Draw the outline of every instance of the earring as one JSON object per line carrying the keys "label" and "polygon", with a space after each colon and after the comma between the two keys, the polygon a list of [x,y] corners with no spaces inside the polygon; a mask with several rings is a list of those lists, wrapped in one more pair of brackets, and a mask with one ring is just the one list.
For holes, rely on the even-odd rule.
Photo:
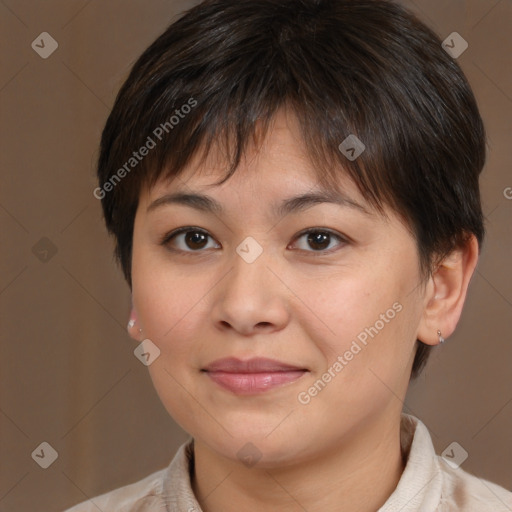
{"label": "earring", "polygon": [[135,319],[130,319],[127,325],[128,330],[129,329],[134,327],[135,323]]}
{"label": "earring", "polygon": [[440,330],[437,330],[437,334],[439,338],[439,343],[441,344],[445,342],[445,340],[442,335]]}

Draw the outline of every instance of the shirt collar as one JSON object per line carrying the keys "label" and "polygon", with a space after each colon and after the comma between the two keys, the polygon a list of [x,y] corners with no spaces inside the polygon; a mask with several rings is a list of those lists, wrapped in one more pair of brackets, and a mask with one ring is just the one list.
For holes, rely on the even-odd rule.
{"label": "shirt collar", "polygon": [[401,510],[412,512],[433,512],[437,510],[441,499],[442,481],[442,475],[439,470],[435,450],[427,427],[418,419],[413,416],[403,413],[401,417],[401,428],[400,435],[402,452],[406,457],[406,466],[395,490],[378,512],[394,512]]}
{"label": "shirt collar", "polygon": [[[400,435],[402,452],[406,458],[405,468],[395,490],[378,512],[395,512],[399,510],[407,510],[407,512],[434,512],[440,503],[442,482],[442,476],[437,465],[436,454],[427,428],[420,420],[408,414],[402,413]],[[191,478],[193,473],[194,453],[193,439],[191,439],[181,446],[166,471],[164,482],[167,509],[179,512],[202,512],[200,506],[196,499],[192,489]]]}

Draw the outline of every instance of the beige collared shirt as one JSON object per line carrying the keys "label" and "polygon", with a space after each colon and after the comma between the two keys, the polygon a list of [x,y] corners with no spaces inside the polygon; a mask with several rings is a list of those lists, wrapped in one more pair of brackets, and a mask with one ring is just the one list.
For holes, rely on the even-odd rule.
{"label": "beige collared shirt", "polygon": [[[512,493],[497,485],[469,474],[459,467],[455,469],[435,453],[429,432],[423,423],[413,416],[402,414],[401,421],[401,439],[402,451],[407,457],[407,463],[396,488],[386,502],[377,512],[450,512],[454,511],[471,512],[512,512]],[[190,465],[193,460],[193,439],[181,446],[168,467],[158,471],[137,482],[117,489],[72,507],[64,512],[202,512],[191,487],[190,474]],[[450,451],[447,459],[452,456],[455,452]]]}

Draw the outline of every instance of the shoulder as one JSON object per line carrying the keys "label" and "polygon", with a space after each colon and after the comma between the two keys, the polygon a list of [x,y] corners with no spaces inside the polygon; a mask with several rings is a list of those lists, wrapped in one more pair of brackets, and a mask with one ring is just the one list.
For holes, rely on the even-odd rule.
{"label": "shoulder", "polygon": [[455,460],[444,458],[436,454],[428,429],[419,419],[407,414],[402,414],[401,423],[401,442],[402,452],[406,460],[405,468],[396,489],[379,512],[394,512],[398,510],[422,512],[512,512],[512,492],[498,485],[471,474],[455,464]]}
{"label": "shoulder", "polygon": [[63,512],[96,512],[100,511],[111,512],[167,512],[171,510],[200,510],[199,505],[195,499],[191,485],[190,477],[193,460],[193,438],[181,445],[168,466],[149,475],[143,479],[82,502]]}
{"label": "shoulder", "polygon": [[63,512],[96,512],[99,510],[103,510],[111,512],[139,512],[165,510],[165,499],[163,491],[163,485],[166,469],[165,468],[151,474],[139,481],[119,488],[82,502]]}
{"label": "shoulder", "polygon": [[441,456],[436,456],[437,464],[442,475],[441,505],[440,510],[445,511],[482,512],[510,512],[512,509],[512,492],[496,484],[478,477],[460,468],[452,468]]}

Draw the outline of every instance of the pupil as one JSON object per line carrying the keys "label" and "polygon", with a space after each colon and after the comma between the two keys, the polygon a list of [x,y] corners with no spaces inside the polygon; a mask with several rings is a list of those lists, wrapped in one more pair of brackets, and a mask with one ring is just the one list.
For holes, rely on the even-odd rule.
{"label": "pupil", "polygon": [[308,243],[312,243],[314,247],[315,244],[319,244],[321,245],[320,249],[323,248],[327,247],[329,245],[328,241],[329,237],[329,234],[323,233],[317,233],[308,237]]}
{"label": "pupil", "polygon": [[201,242],[204,242],[206,238],[205,234],[197,232],[188,232],[186,235],[186,240],[187,244],[191,244],[193,246],[197,244],[201,245]]}

